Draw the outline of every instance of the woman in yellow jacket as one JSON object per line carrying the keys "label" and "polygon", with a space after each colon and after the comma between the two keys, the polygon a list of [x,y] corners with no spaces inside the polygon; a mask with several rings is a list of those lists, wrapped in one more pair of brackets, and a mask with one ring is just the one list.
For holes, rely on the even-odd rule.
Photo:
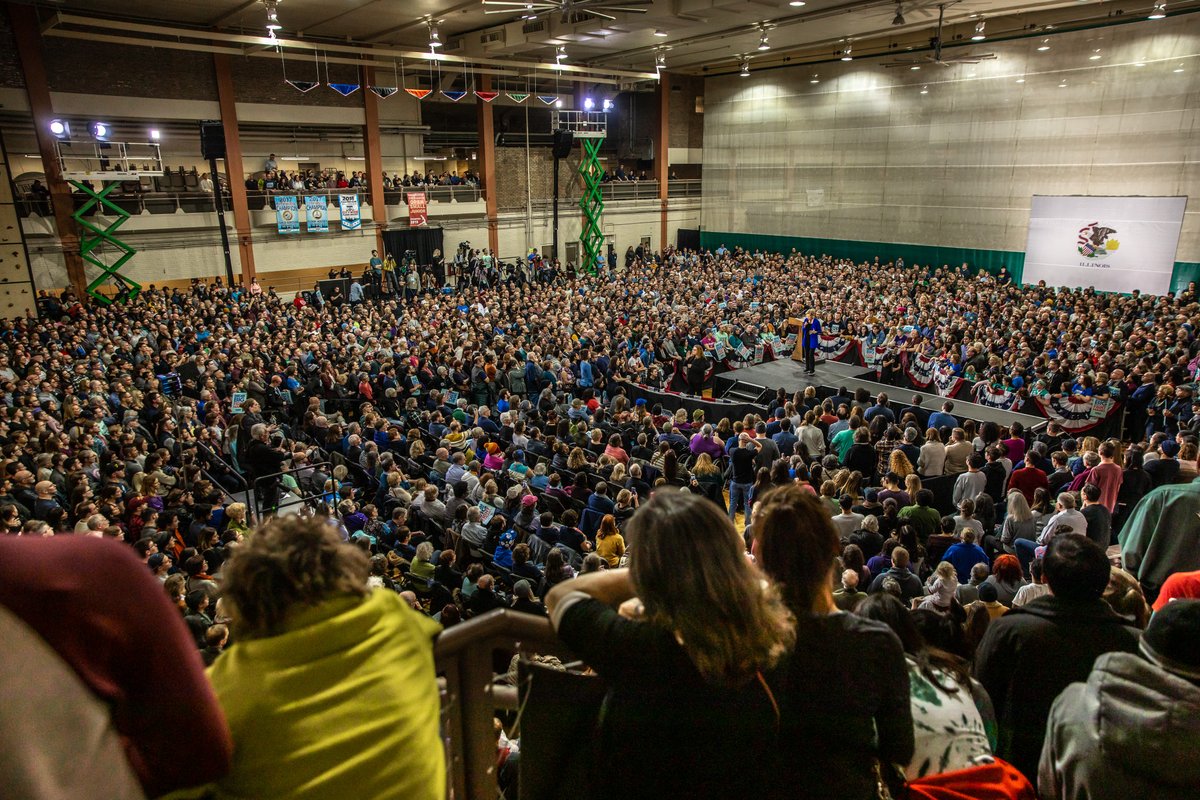
{"label": "woman in yellow jacket", "polygon": [[227,719],[235,748],[231,773],[211,787],[218,798],[304,798],[314,800],[373,799],[444,800],[446,791],[443,748],[438,735],[439,703],[432,644],[441,626],[407,606],[395,591],[366,588],[370,564],[360,549],[343,543],[335,530],[321,521],[282,516],[260,528],[226,565],[222,599],[229,604],[237,643],[220,655],[208,672]]}
{"label": "woman in yellow jacket", "polygon": [[624,539],[616,525],[615,516],[606,513],[602,519],[597,534],[597,539],[595,552],[607,561],[610,568],[616,568],[625,552],[625,546]]}

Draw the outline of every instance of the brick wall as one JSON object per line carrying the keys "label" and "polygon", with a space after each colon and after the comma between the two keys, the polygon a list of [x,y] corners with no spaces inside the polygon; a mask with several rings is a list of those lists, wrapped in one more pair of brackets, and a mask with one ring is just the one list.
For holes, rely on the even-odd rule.
{"label": "brick wall", "polygon": [[[498,147],[496,151],[497,204],[499,209],[524,208],[526,201],[526,170],[525,161],[526,151],[524,147]],[[553,158],[549,147],[530,148],[529,174],[532,197],[535,201],[553,197]],[[560,161],[559,201],[576,202],[581,194],[581,180],[577,173],[581,150],[577,144],[568,158]]]}
{"label": "brick wall", "polygon": [[43,52],[51,91],[88,94],[194,100],[211,100],[216,98],[215,79],[211,55],[173,50],[126,46],[48,36],[43,38]]}
{"label": "brick wall", "polygon": [[24,82],[14,38],[6,9],[0,5],[0,86],[7,88],[24,88]]}
{"label": "brick wall", "polygon": [[[362,88],[346,98],[324,85],[303,94],[284,82],[283,62],[277,58],[235,57],[231,63],[236,98],[238,102],[350,108],[361,109],[363,104]],[[322,83],[359,83],[361,79],[359,69],[350,65],[331,64],[327,73],[323,62],[319,74]],[[315,61],[288,61],[286,69],[288,79],[309,81],[316,80],[318,76]],[[380,83],[389,84],[393,82],[392,75],[379,75]]]}
{"label": "brick wall", "polygon": [[704,95],[704,79],[700,77],[671,74],[670,79],[669,114],[669,129],[668,146],[680,148],[701,148],[703,144],[703,115],[695,113],[696,99]]}

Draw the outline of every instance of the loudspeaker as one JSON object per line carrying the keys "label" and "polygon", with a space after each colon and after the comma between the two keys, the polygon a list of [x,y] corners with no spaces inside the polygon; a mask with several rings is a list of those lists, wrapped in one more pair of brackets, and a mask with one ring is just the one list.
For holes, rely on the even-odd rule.
{"label": "loudspeaker", "polygon": [[202,150],[203,159],[225,158],[226,154],[225,134],[222,121],[200,121],[200,134]]}
{"label": "loudspeaker", "polygon": [[570,154],[573,147],[573,132],[565,130],[555,130],[553,133],[553,154],[555,158],[567,158]]}

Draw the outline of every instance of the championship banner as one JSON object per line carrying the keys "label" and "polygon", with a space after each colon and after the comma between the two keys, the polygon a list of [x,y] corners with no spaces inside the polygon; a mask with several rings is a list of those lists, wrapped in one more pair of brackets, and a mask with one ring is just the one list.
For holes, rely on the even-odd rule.
{"label": "championship banner", "polygon": [[305,196],[306,228],[308,232],[328,232],[327,197],[322,195],[319,196]]}
{"label": "championship banner", "polygon": [[1169,291],[1187,200],[1187,196],[1167,197],[1035,196],[1032,200],[1022,278],[1027,286],[1043,281],[1049,286],[1094,287],[1099,291],[1128,293],[1135,290],[1161,295]]}
{"label": "championship banner", "polygon": [[414,227],[425,226],[428,224],[427,213],[427,197],[425,193],[421,192],[411,192],[406,194],[406,199],[409,210],[409,226]]}
{"label": "championship banner", "polygon": [[1120,413],[1121,404],[1106,398],[1079,398],[1061,397],[1057,398],[1035,397],[1033,407],[1043,416],[1062,425],[1065,430],[1073,434],[1086,432],[1105,424],[1115,415]]}
{"label": "championship banner", "polygon": [[934,358],[921,354],[907,354],[904,360],[904,372],[915,387],[923,389],[929,386],[934,381],[934,376],[937,371],[937,363]]}
{"label": "championship banner", "polygon": [[299,233],[300,227],[297,196],[275,196],[274,202],[277,218],[277,230],[279,234],[292,234]]}
{"label": "championship banner", "polygon": [[342,230],[359,230],[361,226],[361,219],[358,194],[344,194],[339,196],[339,203],[341,224]]}

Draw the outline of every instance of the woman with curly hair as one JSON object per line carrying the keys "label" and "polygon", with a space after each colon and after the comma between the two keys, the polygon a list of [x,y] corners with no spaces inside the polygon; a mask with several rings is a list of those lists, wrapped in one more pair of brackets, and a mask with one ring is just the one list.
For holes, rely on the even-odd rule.
{"label": "woman with curly hair", "polygon": [[228,606],[236,642],[215,661],[209,674],[234,739],[233,769],[214,786],[219,796],[270,797],[444,798],[445,791],[444,755],[438,731],[440,713],[433,659],[433,640],[440,628],[436,623],[411,609],[394,591],[368,589],[369,562],[361,549],[342,543],[336,530],[324,523],[293,517],[279,517],[261,528],[224,566],[223,600]]}

